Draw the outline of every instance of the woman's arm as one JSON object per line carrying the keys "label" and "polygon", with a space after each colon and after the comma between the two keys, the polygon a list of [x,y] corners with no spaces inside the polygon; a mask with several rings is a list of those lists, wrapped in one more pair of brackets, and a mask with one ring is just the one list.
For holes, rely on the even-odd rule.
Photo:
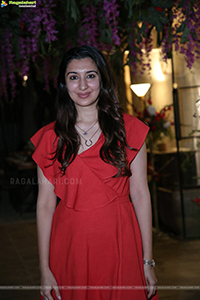
{"label": "woman's arm", "polygon": [[[130,165],[130,169],[132,174],[130,178],[130,194],[134,207],[138,221],[141,233],[143,248],[143,259],[152,260],[152,224],[151,203],[147,180],[147,161],[146,148],[145,144],[144,144],[135,158]],[[155,287],[157,280],[154,271],[152,267],[148,265],[144,265],[144,271],[147,285],[148,289],[148,297],[150,298],[155,292]]]}
{"label": "woman's arm", "polygon": [[37,227],[38,241],[39,259],[41,275],[41,284],[42,286],[41,291],[41,295],[49,300],[54,300],[51,294],[51,290],[54,289],[57,296],[60,300],[60,294],[57,285],[56,281],[49,267],[49,252],[51,229],[52,225],[52,221],[57,202],[57,198],[54,192],[54,186],[47,180],[42,171],[38,166],[38,187],[39,187],[37,203],[37,208],[36,212],[37,216]]}

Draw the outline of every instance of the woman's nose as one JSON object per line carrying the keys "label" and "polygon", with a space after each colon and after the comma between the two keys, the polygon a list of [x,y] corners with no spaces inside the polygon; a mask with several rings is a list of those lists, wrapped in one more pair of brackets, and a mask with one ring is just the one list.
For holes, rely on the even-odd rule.
{"label": "woman's nose", "polygon": [[87,84],[87,80],[85,78],[81,78],[79,82],[79,87],[82,91],[83,90],[87,89],[88,85]]}

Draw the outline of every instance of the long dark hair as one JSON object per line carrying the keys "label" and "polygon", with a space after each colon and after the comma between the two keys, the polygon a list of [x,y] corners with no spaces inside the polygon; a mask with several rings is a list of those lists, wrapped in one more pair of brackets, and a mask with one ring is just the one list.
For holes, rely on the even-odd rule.
{"label": "long dark hair", "polygon": [[118,173],[115,175],[129,176],[130,172],[127,161],[125,147],[129,147],[126,142],[126,136],[122,111],[117,96],[114,79],[111,73],[109,66],[102,53],[94,47],[87,45],[70,49],[64,56],[61,62],[60,66],[58,79],[57,108],[57,115],[55,127],[55,132],[58,138],[57,148],[55,152],[54,159],[58,159],[61,164],[61,170],[64,175],[66,169],[76,156],[80,145],[80,138],[75,128],[77,113],[74,103],[69,94],[66,86],[65,75],[68,64],[74,59],[91,58],[95,63],[99,71],[101,79],[101,87],[99,95],[99,99],[97,104],[98,116],[100,127],[105,137],[105,141],[100,150],[100,156],[102,160],[118,168]]}

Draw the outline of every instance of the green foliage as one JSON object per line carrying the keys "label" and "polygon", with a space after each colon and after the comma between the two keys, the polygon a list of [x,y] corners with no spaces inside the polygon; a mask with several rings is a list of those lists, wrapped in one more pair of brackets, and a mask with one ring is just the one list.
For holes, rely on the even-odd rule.
{"label": "green foliage", "polygon": [[[118,72],[123,65],[123,54],[125,50],[130,50],[129,57],[129,62],[137,62],[141,60],[138,54],[143,46],[148,47],[151,42],[151,32],[153,28],[156,28],[158,40],[157,41],[158,46],[161,46],[167,32],[168,38],[167,44],[171,45],[174,41],[174,36],[178,36],[179,42],[183,45],[189,41],[188,36],[192,35],[196,41],[197,39],[196,33],[191,31],[187,25],[186,18],[184,14],[189,13],[185,8],[186,0],[180,0],[176,1],[168,0],[118,0],[116,5],[119,15],[116,13],[116,33],[119,43],[113,33],[113,24],[110,24],[106,18],[103,1],[99,0],[89,1],[91,0],[55,0],[55,6],[52,10],[52,15],[56,22],[55,29],[58,31],[57,36],[58,39],[50,43],[46,42],[47,33],[43,29],[43,25],[40,24],[41,33],[38,42],[38,51],[36,60],[36,64],[41,65],[41,60],[49,56],[58,61],[63,54],[68,48],[79,44],[81,30],[83,35],[81,43],[88,43],[87,29],[92,27],[90,15],[88,16],[89,20],[86,28],[84,27],[87,22],[87,18],[85,15],[85,10],[89,5],[93,5],[96,10],[96,14],[93,18],[97,24],[97,36],[96,44],[110,56],[110,62]],[[19,46],[19,36],[26,37],[31,40],[33,34],[27,29],[33,20],[31,18],[28,24],[24,24],[24,29],[21,31],[20,18],[25,11],[15,5],[8,5],[0,10],[0,35],[1,43],[5,45],[5,29],[12,33],[12,40],[11,42],[13,49],[12,53],[15,54],[14,62],[25,59],[20,57]],[[182,9],[183,17],[179,26],[174,29],[173,24],[173,12],[178,9]],[[194,13],[195,9],[194,4],[198,1],[192,0],[189,5],[190,12]],[[170,57],[171,53],[169,47],[165,54]],[[114,13],[111,12],[111,19]],[[86,21],[83,23],[85,16]],[[29,54],[30,59],[32,54]]]}
{"label": "green foliage", "polygon": [[170,9],[173,7],[174,3],[174,1],[170,0],[152,0],[152,5],[156,7],[158,7]]}
{"label": "green foliage", "polygon": [[189,42],[188,36],[190,33],[190,31],[188,27],[186,26],[188,25],[184,25],[183,29],[184,27],[180,41],[181,44],[186,43],[188,40]]}
{"label": "green foliage", "polygon": [[79,21],[78,20],[80,15],[79,10],[78,8],[75,0],[67,0],[66,3],[66,12],[69,13],[74,21],[75,22]]}
{"label": "green foliage", "polygon": [[21,12],[18,7],[14,6],[7,6],[1,9],[0,10],[0,36],[2,36],[3,31],[7,28],[9,31],[15,34],[19,35],[20,33],[20,25],[18,19],[20,18],[21,14]]}

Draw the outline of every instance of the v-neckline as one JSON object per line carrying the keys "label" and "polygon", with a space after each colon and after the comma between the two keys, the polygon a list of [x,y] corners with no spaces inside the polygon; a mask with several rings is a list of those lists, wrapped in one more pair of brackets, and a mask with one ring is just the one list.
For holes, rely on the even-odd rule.
{"label": "v-neckline", "polygon": [[78,154],[76,155],[80,156],[86,152],[87,152],[91,149],[99,142],[101,137],[103,134],[103,133],[102,131],[97,140],[92,146]]}

